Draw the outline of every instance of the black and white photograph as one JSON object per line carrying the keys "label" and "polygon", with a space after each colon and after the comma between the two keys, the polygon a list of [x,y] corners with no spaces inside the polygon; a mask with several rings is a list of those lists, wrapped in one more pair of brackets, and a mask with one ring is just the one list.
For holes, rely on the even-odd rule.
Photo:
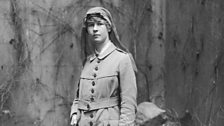
{"label": "black and white photograph", "polygon": [[0,0],[0,126],[224,126],[224,0],[219,0]]}

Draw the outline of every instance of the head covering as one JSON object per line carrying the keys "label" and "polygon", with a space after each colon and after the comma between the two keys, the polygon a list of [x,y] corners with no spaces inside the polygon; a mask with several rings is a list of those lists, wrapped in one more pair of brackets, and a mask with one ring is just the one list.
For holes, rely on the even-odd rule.
{"label": "head covering", "polygon": [[137,69],[136,65],[132,56],[129,52],[127,48],[125,48],[125,47],[120,41],[116,28],[112,19],[112,17],[109,11],[106,9],[102,7],[93,7],[88,10],[85,16],[83,24],[84,24],[82,29],[81,38],[81,45],[83,50],[82,51],[82,55],[85,59],[83,60],[85,63],[86,57],[93,53],[94,53],[94,49],[92,44],[90,43],[88,39],[88,35],[87,31],[86,22],[89,17],[94,16],[99,17],[107,21],[111,28],[111,31],[109,33],[109,38],[114,45],[118,48],[128,53],[131,59],[133,67],[134,70],[137,71]]}

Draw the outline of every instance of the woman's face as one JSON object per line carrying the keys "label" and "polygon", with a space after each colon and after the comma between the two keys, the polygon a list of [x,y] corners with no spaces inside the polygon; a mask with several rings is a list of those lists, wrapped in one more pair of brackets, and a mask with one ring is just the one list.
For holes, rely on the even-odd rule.
{"label": "woman's face", "polygon": [[96,43],[94,44],[99,44],[103,43],[108,40],[109,40],[109,36],[108,31],[107,22],[105,20],[98,17],[92,17],[91,19],[87,21],[87,29],[90,39],[94,42]]}

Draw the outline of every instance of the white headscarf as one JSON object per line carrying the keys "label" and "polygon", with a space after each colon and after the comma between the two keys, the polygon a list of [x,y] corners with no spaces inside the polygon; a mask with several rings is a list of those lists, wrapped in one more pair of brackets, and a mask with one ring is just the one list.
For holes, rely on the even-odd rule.
{"label": "white headscarf", "polygon": [[116,28],[112,19],[112,17],[109,11],[106,9],[102,7],[93,7],[88,10],[84,19],[84,24],[82,29],[81,40],[81,45],[83,50],[82,51],[82,55],[85,59],[84,58],[84,63],[86,59],[90,54],[94,53],[94,49],[91,43],[89,42],[88,41],[88,34],[86,25],[86,21],[88,17],[88,16],[93,15],[97,16],[101,18],[102,18],[107,21],[111,28],[111,29],[109,33],[109,38],[114,45],[118,48],[128,53],[131,59],[133,68],[135,71],[136,73],[137,69],[136,65],[132,56],[128,50],[120,41]]}

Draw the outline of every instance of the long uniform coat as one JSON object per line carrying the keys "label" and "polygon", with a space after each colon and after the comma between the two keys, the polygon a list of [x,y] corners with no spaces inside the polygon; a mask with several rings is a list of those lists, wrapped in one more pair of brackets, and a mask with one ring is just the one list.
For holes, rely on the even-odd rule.
{"label": "long uniform coat", "polygon": [[135,75],[129,54],[119,49],[115,46],[112,43],[102,54],[98,55],[91,55],[87,60],[82,71],[80,80],[79,85],[78,98],[74,100],[71,111],[71,115],[76,112],[80,113],[78,118],[78,122],[79,126],[122,126],[126,125],[130,126],[134,125],[135,116],[136,110],[136,98],[137,94],[136,81]]}

